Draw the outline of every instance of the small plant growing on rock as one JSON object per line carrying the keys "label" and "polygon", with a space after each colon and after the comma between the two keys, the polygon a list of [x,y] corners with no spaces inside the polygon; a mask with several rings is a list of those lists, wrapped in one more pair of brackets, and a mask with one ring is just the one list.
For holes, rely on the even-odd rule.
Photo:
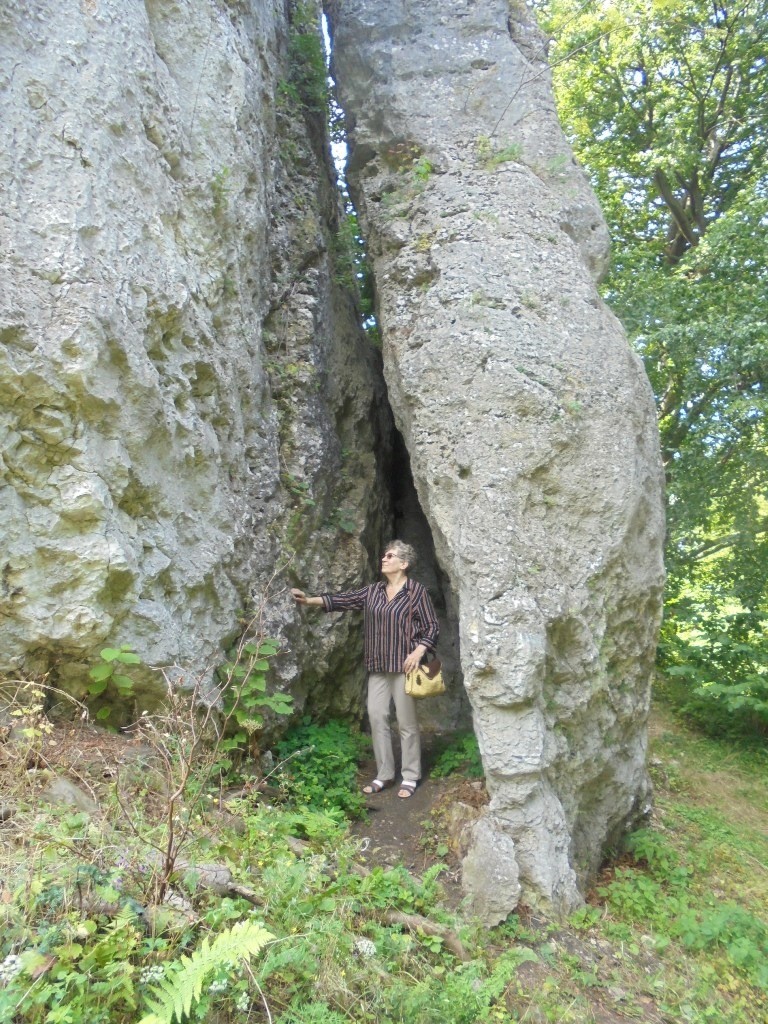
{"label": "small plant growing on rock", "polygon": [[230,181],[231,173],[229,168],[225,166],[213,176],[211,183],[211,191],[213,198],[213,207],[215,215],[221,215],[226,211],[232,189]]}
{"label": "small plant growing on rock", "polygon": [[290,75],[288,95],[295,95],[308,113],[326,114],[329,94],[327,70],[316,7],[312,2],[304,2],[297,7],[293,15],[289,47]]}
{"label": "small plant growing on rock", "polygon": [[434,166],[426,156],[421,156],[415,163],[413,169],[413,174],[416,180],[424,185],[427,182],[434,171]]}
{"label": "small plant growing on rock", "polygon": [[505,146],[498,146],[488,136],[480,136],[476,143],[476,150],[479,162],[486,171],[492,171],[502,164],[509,162],[519,162],[522,157],[522,146],[518,143],[510,143]]}

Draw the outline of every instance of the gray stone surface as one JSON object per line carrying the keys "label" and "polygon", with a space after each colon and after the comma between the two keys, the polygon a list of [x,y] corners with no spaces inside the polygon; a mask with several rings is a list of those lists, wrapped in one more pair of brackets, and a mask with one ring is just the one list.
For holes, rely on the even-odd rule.
{"label": "gray stone surface", "polygon": [[[321,124],[290,95],[288,4],[268,0],[211,5],[194,0],[31,0],[0,7],[0,232],[4,241],[0,282],[0,672],[37,672],[81,695],[100,646],[129,643],[149,668],[178,663],[187,681],[208,676],[244,609],[270,589],[262,627],[287,641],[271,681],[319,711],[358,709],[362,680],[359,620],[297,615],[286,588],[340,589],[369,578],[392,519],[393,478],[407,475],[395,456],[378,356],[364,340],[332,250],[340,209]],[[488,776],[491,806],[465,867],[465,883],[489,921],[513,908],[516,876],[527,901],[571,907],[604,849],[646,806],[645,717],[661,590],[661,483],[652,400],[641,366],[594,288],[607,260],[606,227],[558,127],[540,39],[523,6],[496,0],[348,0],[333,7],[337,73],[353,127],[351,174],[375,266],[387,389],[440,566],[425,566],[429,581],[445,581],[445,618],[458,620],[461,665]],[[482,883],[483,850],[508,883],[500,898]],[[139,674],[135,704],[142,707],[160,687],[150,671]],[[413,494],[399,488],[402,523],[418,519]]]}
{"label": "gray stone surface", "polygon": [[[32,0],[0,9],[0,157],[2,258],[0,325],[0,671],[54,669],[51,678],[82,694],[88,666],[104,644],[130,643],[149,667],[179,663],[190,683],[221,659],[221,643],[238,630],[238,615],[273,582],[264,625],[292,648],[276,662],[279,686],[294,686],[299,704],[314,683],[317,703],[355,706],[361,681],[360,646],[347,626],[301,630],[286,587],[327,567],[331,585],[357,581],[369,564],[361,536],[379,532],[383,504],[374,455],[379,439],[380,373],[359,329],[356,310],[336,285],[331,240],[340,205],[317,124],[280,92],[289,75],[286,7],[269,0],[217,5],[186,0]],[[156,675],[135,673],[140,707],[158,688]],[[314,673],[297,686],[299,663],[314,665]]]}
{"label": "gray stone surface", "polygon": [[98,813],[99,809],[98,804],[80,787],[69,780],[62,777],[56,777],[40,792],[40,799],[51,804],[71,806],[92,816]]}
{"label": "gray stone surface", "polygon": [[652,395],[641,365],[595,289],[608,257],[606,230],[595,200],[558,126],[541,37],[522,5],[496,0],[348,0],[332,4],[335,73],[351,130],[350,176],[374,264],[389,398],[410,454],[416,487],[458,606],[462,666],[492,797],[487,822],[465,872],[465,883],[488,920],[514,909],[514,886],[507,887],[501,908],[481,867],[484,855],[513,859],[526,901],[566,910],[580,902],[580,886],[598,866],[604,847],[647,809],[646,716],[662,589],[662,481]]}
{"label": "gray stone surface", "polygon": [[511,908],[516,907],[521,895],[521,889],[515,843],[502,823],[489,814],[479,819],[472,828],[469,849],[462,862],[462,886],[473,898],[473,910],[488,926],[493,927],[507,918]]}

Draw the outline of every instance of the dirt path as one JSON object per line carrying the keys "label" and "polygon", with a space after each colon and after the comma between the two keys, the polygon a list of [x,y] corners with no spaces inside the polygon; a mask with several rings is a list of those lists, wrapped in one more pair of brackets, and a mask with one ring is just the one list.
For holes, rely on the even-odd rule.
{"label": "dirt path", "polygon": [[[445,902],[457,908],[462,899],[459,860],[448,846],[445,825],[446,814],[454,803],[460,802],[477,806],[487,801],[483,782],[472,782],[455,776],[447,779],[430,777],[430,771],[442,746],[428,736],[422,736],[422,754],[423,778],[412,797],[405,799],[399,797],[397,784],[367,798],[368,818],[353,824],[352,832],[361,842],[361,861],[368,867],[391,868],[401,863],[413,876],[420,877],[432,865],[439,862],[445,866],[440,878]],[[357,781],[361,788],[372,780],[377,772],[372,760],[361,765]]]}

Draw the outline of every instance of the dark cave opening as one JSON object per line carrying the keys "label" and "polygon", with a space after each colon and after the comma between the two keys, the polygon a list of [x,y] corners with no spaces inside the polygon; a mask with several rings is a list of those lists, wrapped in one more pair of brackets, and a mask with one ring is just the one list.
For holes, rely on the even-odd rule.
{"label": "dark cave opening", "polygon": [[[420,503],[411,468],[410,457],[404,438],[392,422],[389,442],[380,458],[380,467],[391,510],[391,534],[381,538],[382,545],[396,538],[412,545],[417,552],[418,560],[412,575],[426,586],[432,598],[440,623],[438,650],[447,684],[447,693],[438,699],[420,702],[420,723],[427,731],[448,732],[472,729],[471,709],[462,681],[459,643],[458,608],[448,577],[442,569],[437,558],[431,527]],[[392,417],[391,409],[387,407],[388,418]],[[377,559],[379,551],[373,553]]]}
{"label": "dark cave opening", "polygon": [[[377,455],[380,484],[387,508],[382,523],[382,537],[367,537],[369,564],[376,575],[379,570],[379,558],[384,545],[397,538],[413,546],[419,559],[412,575],[426,586],[432,598],[440,623],[439,655],[449,684],[447,693],[437,701],[423,701],[419,717],[423,727],[434,732],[450,732],[472,729],[471,707],[463,685],[459,645],[458,604],[448,577],[439,564],[431,528],[419,500],[411,468],[410,455],[404,438],[396,426],[389,399],[382,361],[378,352],[377,368],[381,378],[378,415],[382,443]],[[329,87],[329,135],[338,191],[353,239],[352,258],[361,326],[374,346],[381,346],[381,334],[377,308],[375,272],[368,254],[353,195],[347,177],[347,167],[352,156],[348,144],[346,115],[338,100],[332,68],[332,25],[324,13],[321,24]]]}

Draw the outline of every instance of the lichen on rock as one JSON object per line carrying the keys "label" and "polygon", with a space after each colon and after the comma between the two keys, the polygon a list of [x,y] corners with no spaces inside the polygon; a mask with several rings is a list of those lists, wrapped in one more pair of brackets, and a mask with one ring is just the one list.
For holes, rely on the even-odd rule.
{"label": "lichen on rock", "polygon": [[[360,331],[357,311],[334,282],[332,239],[340,204],[325,139],[325,114],[290,96],[293,27],[284,8],[264,1],[223,5],[105,0],[89,3],[32,0],[0,14],[3,179],[8,198],[0,211],[3,235],[11,241],[4,263],[0,361],[2,588],[0,670],[53,672],[50,678],[82,693],[89,665],[105,642],[130,644],[148,668],[178,663],[190,677],[210,673],[250,605],[272,587],[265,627],[290,641],[291,652],[276,660],[276,686],[295,686],[298,705],[307,693],[296,685],[300,660],[332,667],[355,655],[344,629],[306,634],[286,592],[288,584],[338,552],[352,580],[368,566],[364,532],[376,530],[383,500],[376,486],[380,376]],[[315,695],[320,703],[357,704],[360,668],[350,678]],[[161,681],[147,670],[137,693],[143,701]]]}
{"label": "lichen on rock", "polygon": [[[350,180],[373,260],[387,384],[395,419],[410,452],[416,487],[458,605],[462,668],[491,793],[487,822],[477,834],[483,849],[515,860],[507,875],[519,877],[523,899],[565,911],[577,904],[606,847],[647,809],[649,789],[645,765],[645,724],[662,589],[662,482],[652,394],[640,363],[595,288],[608,263],[607,234],[597,203],[559,128],[546,62],[546,45],[523,5],[502,0],[421,0],[417,3],[347,0],[330,4],[336,76],[350,128]],[[466,861],[465,883],[479,911],[494,923],[514,908],[514,883],[500,905],[490,877],[476,869],[480,846]]]}

